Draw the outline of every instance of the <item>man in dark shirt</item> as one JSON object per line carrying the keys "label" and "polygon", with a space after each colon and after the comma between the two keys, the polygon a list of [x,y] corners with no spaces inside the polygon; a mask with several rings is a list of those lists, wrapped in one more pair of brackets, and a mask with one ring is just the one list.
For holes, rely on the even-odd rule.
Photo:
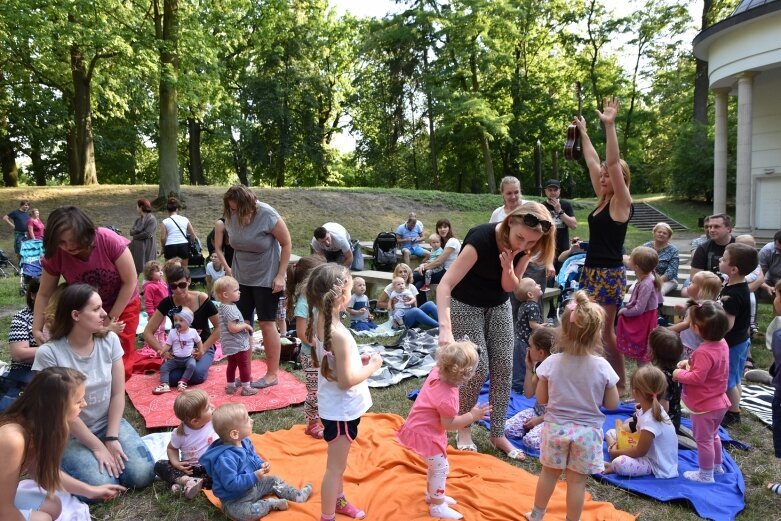
{"label": "man in dark shirt", "polygon": [[735,238],[732,235],[732,225],[731,218],[725,214],[717,214],[712,216],[708,217],[706,228],[708,234],[709,240],[697,247],[691,259],[691,265],[690,276],[682,293],[683,296],[688,296],[686,290],[691,279],[697,272],[705,270],[719,274],[719,263],[727,245],[735,242]]}
{"label": "man in dark shirt", "polygon": [[556,235],[556,250],[554,262],[557,273],[560,266],[558,260],[558,256],[564,251],[570,248],[569,237],[569,228],[576,229],[577,223],[572,205],[569,201],[560,199],[560,182],[555,179],[549,179],[546,183],[545,188],[545,192],[547,199],[543,201],[543,205],[550,211],[553,222],[557,230]]}
{"label": "man in dark shirt", "polygon": [[10,225],[14,232],[14,250],[18,257],[19,256],[21,243],[27,235],[27,230],[28,222],[30,217],[28,213],[30,205],[28,200],[21,200],[19,209],[9,212],[7,215],[3,216],[3,220]]}

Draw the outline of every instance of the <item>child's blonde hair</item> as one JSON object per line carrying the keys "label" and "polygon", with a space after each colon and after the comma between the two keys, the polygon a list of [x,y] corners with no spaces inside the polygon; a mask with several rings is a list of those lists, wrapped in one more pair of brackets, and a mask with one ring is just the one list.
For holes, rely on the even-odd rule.
{"label": "child's blonde hair", "polygon": [[534,279],[527,277],[523,277],[519,282],[514,289],[514,294],[518,301],[525,301],[529,300],[528,294],[536,287],[537,283]]}
{"label": "child's blonde hair", "polygon": [[575,293],[565,308],[561,321],[561,330],[560,343],[561,351],[567,354],[576,355],[597,354],[601,353],[602,339],[601,335],[605,319],[605,313],[601,306],[590,300],[586,292],[581,290]]}
{"label": "child's blonde hair", "polygon": [[403,283],[404,283],[405,287],[406,287],[408,283],[405,281],[403,277],[398,276],[394,276],[392,280],[392,284],[395,284],[400,281]]}
{"label": "child's blonde hair", "polygon": [[[332,353],[332,345],[331,332],[334,307],[343,299],[345,292],[351,285],[351,276],[349,271],[345,266],[334,263],[326,263],[315,267],[311,272],[308,278],[305,292],[309,306],[309,316],[307,322],[306,334],[307,338],[313,338],[314,322],[314,311],[317,310],[324,320],[323,346],[326,353]],[[321,374],[326,378],[332,381],[336,379],[334,368],[330,367],[327,354],[320,360],[313,356],[313,367],[321,367]]]}
{"label": "child's blonde hair", "polygon": [[642,246],[640,246],[633,249],[630,256],[631,261],[637,269],[638,268],[650,276],[653,277],[654,285],[657,291],[661,289],[661,282],[659,277],[655,270],[658,264],[658,253],[653,248]]}
{"label": "child's blonde hair", "polygon": [[553,352],[556,342],[556,329],[549,327],[544,327],[542,328],[538,328],[533,331],[529,337],[529,346],[545,351],[549,355]]}
{"label": "child's blonde hair", "polygon": [[222,404],[215,409],[213,413],[212,420],[213,426],[215,431],[223,442],[230,442],[230,432],[238,428],[246,419],[248,412],[244,404],[231,402]]}
{"label": "child's blonde hair", "polygon": [[198,389],[185,391],[177,396],[174,403],[173,408],[175,416],[182,422],[177,429],[177,434],[184,435],[184,424],[199,417],[204,410],[208,407],[209,401],[208,395],[205,391]]}
{"label": "child's blonde hair", "polygon": [[353,287],[355,287],[355,285],[359,283],[364,283],[365,285],[365,279],[364,279],[361,277],[353,277]]}
{"label": "child's blonde hair", "polygon": [[436,353],[436,359],[440,374],[447,382],[459,382],[464,380],[474,372],[479,357],[476,345],[469,341],[462,341],[451,343],[437,348]]}
{"label": "child's blonde hair", "polygon": [[162,266],[159,261],[155,260],[151,260],[146,262],[143,269],[144,280],[148,281],[152,280],[152,274],[156,271],[162,271]]}
{"label": "child's blonde hair", "polygon": [[[692,282],[695,282],[699,289],[698,300],[715,300],[719,295],[721,291],[723,282],[721,277],[710,271],[700,271],[692,276]],[[690,301],[689,306],[696,303],[694,301]]]}
{"label": "child's blonde hair", "polygon": [[752,247],[756,247],[756,242],[754,238],[751,234],[743,234],[735,237],[735,242],[740,244],[744,244],[748,245]]}
{"label": "child's blonde hair", "polygon": [[441,244],[440,245],[442,244],[442,240],[441,236],[437,233],[431,233],[428,238],[428,242],[437,241]]}
{"label": "child's blonde hair", "polygon": [[221,301],[221,295],[226,292],[231,290],[231,288],[240,286],[237,280],[231,276],[226,275],[214,281],[212,291],[213,295],[217,300]]}
{"label": "child's blonde hair", "polygon": [[640,394],[647,400],[651,401],[653,414],[654,419],[658,422],[666,421],[668,424],[670,420],[665,420],[662,413],[663,409],[659,399],[663,397],[667,387],[667,380],[663,372],[653,365],[645,365],[636,370],[631,379],[631,385],[633,389]]}
{"label": "child's blonde hair", "polygon": [[402,263],[398,263],[394,269],[393,274],[394,278],[399,276],[399,271],[404,268],[407,270],[407,278],[405,281],[405,285],[410,285],[413,281],[413,272],[409,265]]}

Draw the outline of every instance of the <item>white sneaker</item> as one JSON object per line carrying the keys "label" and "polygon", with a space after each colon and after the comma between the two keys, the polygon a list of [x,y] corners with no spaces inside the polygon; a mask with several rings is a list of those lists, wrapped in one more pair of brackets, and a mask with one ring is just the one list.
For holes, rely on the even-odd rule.
{"label": "white sneaker", "polygon": [[431,517],[446,519],[462,519],[463,515],[449,507],[447,504],[443,503],[438,505],[430,505],[429,510]]}
{"label": "white sneaker", "polygon": [[685,479],[696,482],[705,483],[715,483],[714,477],[705,475],[700,471],[696,470],[694,471],[685,471],[683,474]]}

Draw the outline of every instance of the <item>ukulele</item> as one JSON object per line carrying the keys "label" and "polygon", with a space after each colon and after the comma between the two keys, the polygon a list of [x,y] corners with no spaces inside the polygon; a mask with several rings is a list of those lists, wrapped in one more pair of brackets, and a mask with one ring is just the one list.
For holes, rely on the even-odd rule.
{"label": "ukulele", "polygon": [[[564,156],[566,160],[580,160],[582,157],[582,143],[580,133],[578,127],[573,124],[568,127],[567,134],[567,138],[564,150]],[[581,86],[580,82],[576,82],[576,90],[578,102],[578,111],[577,116],[580,120],[582,109],[582,105]]]}

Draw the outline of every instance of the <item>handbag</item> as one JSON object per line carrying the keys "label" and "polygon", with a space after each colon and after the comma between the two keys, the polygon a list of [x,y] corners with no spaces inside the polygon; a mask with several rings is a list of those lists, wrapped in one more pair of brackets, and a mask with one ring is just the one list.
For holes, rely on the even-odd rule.
{"label": "handbag", "polygon": [[189,257],[202,257],[202,248],[200,243],[196,238],[192,237],[184,232],[175,220],[176,219],[171,218],[171,220],[179,230],[182,235],[187,239],[189,248]]}

